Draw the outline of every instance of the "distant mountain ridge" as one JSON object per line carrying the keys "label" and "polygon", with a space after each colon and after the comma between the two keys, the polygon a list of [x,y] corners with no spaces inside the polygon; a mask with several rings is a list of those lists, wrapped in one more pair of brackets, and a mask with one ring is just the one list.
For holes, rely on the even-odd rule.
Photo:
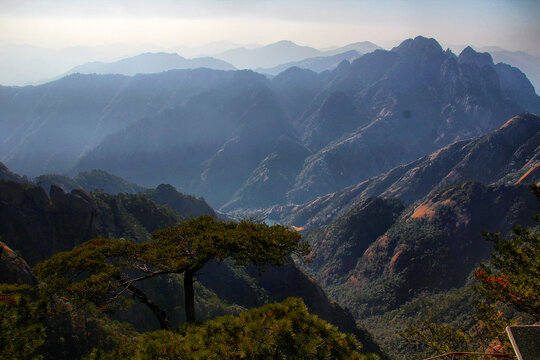
{"label": "distant mountain ridge", "polygon": [[[534,52],[522,51],[512,51],[496,46],[470,46],[476,51],[489,53],[495,63],[503,63],[520,69],[525,74],[537,91],[540,89],[540,54]],[[457,54],[467,47],[467,45],[450,45],[450,46]]]}
{"label": "distant mountain ridge", "polygon": [[330,56],[335,55],[352,50],[357,52],[360,54],[365,54],[370,53],[376,50],[382,50],[382,47],[369,41],[362,41],[353,43],[330,50],[324,52],[325,56]]}
{"label": "distant mountain ridge", "polygon": [[269,74],[274,75],[290,67],[295,66],[302,68],[307,68],[318,72],[332,68],[343,59],[352,60],[355,52],[359,54],[356,57],[382,48],[374,43],[367,41],[353,43],[330,50],[323,51],[307,46],[300,46],[289,40],[283,40],[267,45],[248,49],[244,47],[231,49],[214,56],[229,62],[238,68],[245,69],[250,69]]}
{"label": "distant mountain ridge", "polygon": [[240,69],[269,68],[274,67],[284,63],[322,55],[321,51],[311,47],[305,46],[300,46],[288,40],[284,40],[261,47],[253,49],[239,48],[228,50],[214,56],[229,63]]}
{"label": "distant mountain ridge", "polygon": [[145,53],[131,57],[108,63],[100,62],[93,62],[80,65],[75,67],[61,76],[78,73],[85,74],[117,74],[131,76],[138,74],[153,73],[157,73],[175,69],[185,69],[206,68],[218,70],[234,70],[235,67],[224,61],[209,57],[205,57],[189,59],[182,57],[175,53],[160,53]]}
{"label": "distant mountain ridge", "polygon": [[297,67],[303,69],[308,69],[315,72],[321,72],[327,70],[332,70],[338,66],[343,61],[352,61],[361,56],[362,54],[355,50],[350,50],[345,52],[336,54],[335,55],[321,56],[304,59],[297,61],[285,63],[272,68],[258,68],[254,70],[257,72],[274,76],[291,67]]}
{"label": "distant mountain ridge", "polygon": [[537,98],[534,87],[526,76],[519,70],[507,64],[501,63],[495,64],[491,55],[487,52],[483,53],[477,52],[470,47],[466,47],[462,52],[458,58],[458,62],[466,64],[474,64],[480,67],[488,66],[494,69],[499,77],[502,92],[514,98],[519,99],[520,103],[537,111]]}

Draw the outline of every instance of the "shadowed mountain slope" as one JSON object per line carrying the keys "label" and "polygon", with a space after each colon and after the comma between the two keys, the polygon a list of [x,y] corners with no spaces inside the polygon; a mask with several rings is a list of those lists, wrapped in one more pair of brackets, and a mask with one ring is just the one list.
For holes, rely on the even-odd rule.
{"label": "shadowed mountain slope", "polygon": [[309,150],[303,146],[299,141],[293,138],[283,137],[278,140],[274,151],[264,158],[259,164],[251,173],[243,185],[233,194],[232,199],[220,209],[224,211],[240,209],[248,209],[263,206],[270,206],[285,202],[285,193],[294,183],[294,179],[300,170],[304,160],[309,154]]}
{"label": "shadowed mountain slope", "polygon": [[127,77],[119,75],[71,75],[62,79],[39,86],[15,87],[0,87],[0,146],[1,160],[13,171],[30,176],[36,176],[46,173],[67,173],[84,153],[95,146],[108,135],[126,127],[145,116],[153,115],[165,109],[185,103],[189,98],[230,80],[235,73],[205,69],[195,70],[175,70],[162,73]]}
{"label": "shadowed mountain slope", "polygon": [[77,166],[79,170],[101,168],[147,186],[154,186],[165,180],[185,192],[201,193],[211,204],[222,205],[240,188],[249,175],[267,155],[274,150],[278,140],[283,135],[295,136],[277,99],[267,85],[267,80],[258,73],[236,71],[230,81],[213,90],[192,98],[183,106],[165,111],[154,117],[147,118],[122,131],[110,136],[94,149],[82,157]]}

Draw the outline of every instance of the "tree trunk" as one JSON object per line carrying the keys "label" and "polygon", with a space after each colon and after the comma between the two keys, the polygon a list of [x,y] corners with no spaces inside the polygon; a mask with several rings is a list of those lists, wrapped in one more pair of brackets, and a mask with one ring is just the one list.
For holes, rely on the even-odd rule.
{"label": "tree trunk", "polygon": [[185,300],[186,322],[195,322],[195,317],[194,296],[194,291],[193,282],[194,282],[193,278],[195,274],[195,270],[189,270],[184,273],[184,284]]}
{"label": "tree trunk", "polygon": [[156,317],[159,322],[161,329],[169,329],[169,322],[166,313],[159,308],[153,301],[148,298],[144,292],[137,288],[132,285],[131,284],[128,288],[132,295],[136,297],[143,303],[149,307]]}

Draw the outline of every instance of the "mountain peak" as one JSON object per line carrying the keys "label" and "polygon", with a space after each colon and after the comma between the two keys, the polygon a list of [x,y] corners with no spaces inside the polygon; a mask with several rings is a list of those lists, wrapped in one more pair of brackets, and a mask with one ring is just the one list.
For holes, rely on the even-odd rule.
{"label": "mountain peak", "polygon": [[426,54],[435,53],[433,54],[443,53],[443,50],[441,46],[436,40],[432,38],[427,38],[422,36],[418,36],[413,39],[408,39],[404,41],[398,46],[392,49],[392,51],[402,54],[408,54],[414,52],[420,52]]}
{"label": "mountain peak", "polygon": [[270,44],[267,45],[259,49],[285,49],[291,51],[295,51],[301,49],[307,49],[311,50],[315,53],[319,54],[321,52],[316,49],[308,46],[299,45],[292,41],[288,40],[280,40],[280,41]]}
{"label": "mountain peak", "polygon": [[297,44],[289,40],[282,40],[278,41],[274,43],[268,45],[268,46],[273,45],[289,45],[287,46],[294,45],[292,46],[297,45]]}
{"label": "mountain peak", "polygon": [[459,54],[458,61],[461,63],[470,63],[475,64],[480,67],[487,65],[493,66],[494,64],[493,60],[490,54],[486,52],[484,53],[479,52],[475,51],[472,47],[468,46]]}

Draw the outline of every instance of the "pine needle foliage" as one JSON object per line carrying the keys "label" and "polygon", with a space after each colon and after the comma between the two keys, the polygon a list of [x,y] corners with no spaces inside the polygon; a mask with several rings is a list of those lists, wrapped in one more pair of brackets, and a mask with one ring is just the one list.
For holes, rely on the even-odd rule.
{"label": "pine needle foliage", "polygon": [[[32,298],[33,289],[29,285],[11,284],[0,284],[0,358],[5,359],[37,359],[42,358],[34,353],[44,343],[45,337],[45,328],[43,324],[46,306],[46,302],[40,299],[36,300]],[[33,353],[35,357],[31,357]]]}
{"label": "pine needle foliage", "polygon": [[289,298],[282,302],[248,310],[238,316],[223,316],[197,325],[189,324],[174,330],[161,330],[143,334],[135,342],[123,344],[113,351],[105,354],[96,349],[87,359],[130,359],[134,360],[153,359],[224,359],[324,359],[375,360],[379,358],[375,355],[365,355],[360,353],[361,345],[354,336],[341,333],[332,325],[314,315],[309,314],[302,300],[297,298]]}

